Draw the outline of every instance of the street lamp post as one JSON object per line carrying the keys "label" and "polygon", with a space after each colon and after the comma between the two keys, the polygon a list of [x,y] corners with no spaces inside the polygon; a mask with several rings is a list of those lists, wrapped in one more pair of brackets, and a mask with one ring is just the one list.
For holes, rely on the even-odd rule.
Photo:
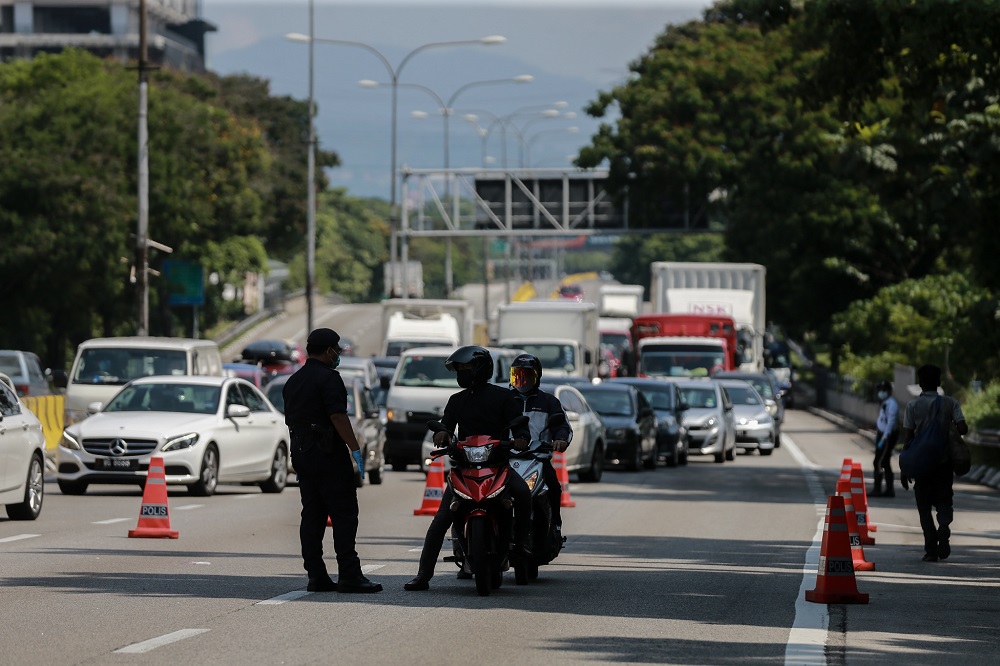
{"label": "street lamp post", "polygon": [[[375,55],[386,68],[391,81],[392,90],[391,113],[391,176],[390,221],[392,229],[390,252],[390,261],[395,263],[397,252],[397,187],[396,183],[398,86],[400,76],[404,67],[416,54],[429,48],[468,45],[496,45],[505,43],[507,38],[497,35],[492,35],[472,40],[459,40],[427,43],[413,49],[405,55],[395,67],[383,53],[369,44],[357,41],[323,38],[297,33],[290,33],[285,36],[289,41],[351,46],[362,48]],[[407,296],[405,285],[406,277],[405,262],[401,267],[403,282],[403,298]],[[402,260],[406,260],[404,247]]]}
{"label": "street lamp post", "polygon": [[525,165],[530,168],[532,166],[531,159],[531,148],[540,136],[548,134],[565,133],[574,134],[579,132],[579,127],[571,126],[572,127],[545,129],[537,132],[525,141],[524,145],[525,157]]}
{"label": "street lamp post", "polygon": [[309,41],[308,104],[309,126],[308,134],[307,217],[307,254],[305,292],[307,311],[307,334],[313,330],[314,320],[313,297],[315,273],[315,250],[316,234],[315,225],[316,221],[315,154],[316,134],[315,119],[314,78],[314,0],[309,1]]}

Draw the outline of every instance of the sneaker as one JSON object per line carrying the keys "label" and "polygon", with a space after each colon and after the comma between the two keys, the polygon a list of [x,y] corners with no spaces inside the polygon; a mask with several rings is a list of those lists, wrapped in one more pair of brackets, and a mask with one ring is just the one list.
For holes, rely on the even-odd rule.
{"label": "sneaker", "polygon": [[337,584],[337,591],[343,593],[373,593],[383,591],[382,585],[371,581],[362,575],[358,577],[340,578]]}
{"label": "sneaker", "polygon": [[324,592],[337,591],[338,587],[336,583],[327,575],[325,574],[320,576],[310,577],[306,589],[310,592]]}
{"label": "sneaker", "polygon": [[938,559],[942,560],[946,559],[950,556],[951,552],[950,544],[948,540],[940,541],[937,548],[937,555]]}

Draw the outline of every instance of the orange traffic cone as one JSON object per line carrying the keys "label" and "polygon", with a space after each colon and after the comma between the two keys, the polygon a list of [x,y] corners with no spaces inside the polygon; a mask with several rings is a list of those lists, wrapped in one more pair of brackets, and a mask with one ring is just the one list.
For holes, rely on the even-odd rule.
{"label": "orange traffic cone", "polygon": [[823,537],[821,547],[816,588],[805,592],[805,599],[810,602],[832,604],[852,603],[865,604],[869,603],[869,594],[858,592],[855,578],[853,557],[850,543],[844,498],[837,496],[829,496]]}
{"label": "orange traffic cone", "polygon": [[439,458],[435,458],[429,466],[422,504],[419,508],[414,509],[414,515],[435,515],[440,507],[445,487],[444,476],[444,462]]}
{"label": "orange traffic cone", "polygon": [[854,500],[860,538],[863,545],[875,545],[875,539],[869,533],[874,526],[870,525],[864,478],[860,463],[854,463],[850,481],[851,493]]}
{"label": "orange traffic cone", "polygon": [[150,459],[137,528],[128,532],[128,538],[170,538],[175,539],[179,537],[179,532],[170,529],[168,501],[163,458],[155,457]]}
{"label": "orange traffic cone", "polygon": [[845,458],[842,463],[841,473],[840,476],[840,480],[850,479],[851,474],[853,467],[853,462],[851,458]]}
{"label": "orange traffic cone", "polygon": [[569,485],[569,476],[566,466],[564,453],[556,451],[553,455],[552,463],[555,470],[562,489],[560,507],[575,507],[576,505],[570,496]]}
{"label": "orange traffic cone", "polygon": [[867,493],[863,471],[860,463],[853,463],[852,468],[852,482],[856,475],[861,488],[862,502],[866,512],[866,526],[868,532],[877,532],[878,527],[871,519],[869,504],[867,500]]}
{"label": "orange traffic cone", "polygon": [[850,481],[840,480],[837,485],[837,494],[844,498],[845,511],[847,518],[848,532],[855,571],[871,571],[875,569],[875,564],[866,560],[861,541],[854,506],[853,495],[851,491]]}

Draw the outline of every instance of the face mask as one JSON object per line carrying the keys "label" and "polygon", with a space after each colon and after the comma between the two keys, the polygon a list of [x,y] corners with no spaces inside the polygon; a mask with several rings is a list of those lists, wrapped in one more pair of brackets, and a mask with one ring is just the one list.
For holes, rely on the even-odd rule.
{"label": "face mask", "polygon": [[457,371],[457,382],[461,388],[470,388],[474,383],[475,375],[475,371],[471,369],[462,369]]}
{"label": "face mask", "polygon": [[340,366],[341,358],[339,354],[334,354],[333,356],[333,360],[331,364],[331,367],[335,369]]}
{"label": "face mask", "polygon": [[879,391],[877,395],[880,400],[884,400],[888,398],[888,393],[884,391]]}

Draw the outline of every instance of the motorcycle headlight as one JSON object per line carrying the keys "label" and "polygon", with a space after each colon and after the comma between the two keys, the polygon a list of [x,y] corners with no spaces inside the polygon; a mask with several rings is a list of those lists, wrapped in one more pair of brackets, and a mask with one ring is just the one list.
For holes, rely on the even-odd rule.
{"label": "motorcycle headlight", "polygon": [[529,490],[529,492],[533,490],[538,480],[538,473],[537,471],[533,473],[525,480]]}
{"label": "motorcycle headlight", "polygon": [[60,442],[60,445],[71,450],[83,450],[79,439],[64,429]]}
{"label": "motorcycle headlight", "polygon": [[182,435],[176,436],[168,439],[160,451],[166,451],[179,450],[189,448],[195,445],[199,438],[199,433],[190,433]]}
{"label": "motorcycle headlight", "polygon": [[489,458],[492,447],[490,444],[485,446],[467,447],[463,449],[466,459],[471,463],[485,463]]}
{"label": "motorcycle headlight", "polygon": [[488,495],[486,499],[491,499],[495,498],[501,494],[502,493],[503,493],[506,488],[502,487],[500,488],[489,495]]}
{"label": "motorcycle headlight", "polygon": [[457,489],[458,488],[453,487],[452,489],[454,493],[455,494],[464,499],[468,500],[472,500],[472,497],[464,493]]}

